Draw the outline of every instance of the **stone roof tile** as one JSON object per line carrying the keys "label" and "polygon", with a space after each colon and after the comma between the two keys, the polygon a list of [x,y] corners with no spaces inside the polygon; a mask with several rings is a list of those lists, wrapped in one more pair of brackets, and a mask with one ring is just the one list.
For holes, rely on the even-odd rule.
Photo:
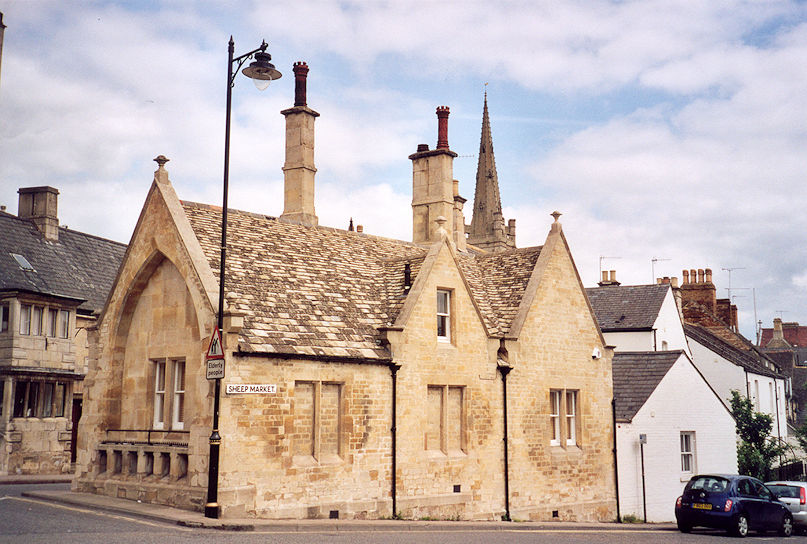
{"label": "stone roof tile", "polygon": [[[123,244],[80,232],[60,227],[58,240],[47,240],[31,222],[0,211],[0,291],[22,290],[41,294],[83,300],[77,308],[85,313],[96,313],[101,311],[114,281],[127,246]],[[24,271],[11,254],[21,254],[33,267],[34,271]]]}
{"label": "stone roof tile", "polygon": [[[405,263],[410,265],[412,283],[420,272],[428,248],[413,243],[324,227],[309,227],[282,222],[273,217],[234,210],[228,210],[227,291],[228,305],[244,314],[244,324],[239,341],[239,349],[249,352],[298,354],[339,357],[346,356],[370,359],[389,358],[389,353],[378,342],[378,329],[392,324],[401,310],[407,293],[404,287]],[[460,255],[459,263],[490,334],[507,332],[542,248],[538,247],[513,250],[495,254],[468,252]],[[183,208],[214,272],[219,276],[221,208],[183,201]]]}

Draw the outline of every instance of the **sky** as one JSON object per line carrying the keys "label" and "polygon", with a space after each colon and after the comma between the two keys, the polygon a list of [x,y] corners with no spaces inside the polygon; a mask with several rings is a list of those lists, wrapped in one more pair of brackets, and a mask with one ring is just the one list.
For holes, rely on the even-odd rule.
{"label": "sky", "polygon": [[754,341],[757,321],[770,328],[775,317],[807,324],[807,49],[807,3],[791,1],[450,1],[140,1],[136,2],[1,0],[5,31],[0,69],[0,204],[16,214],[19,187],[49,185],[59,189],[59,221],[70,228],[123,242],[129,240],[157,167],[152,158],[165,154],[170,179],[181,199],[221,205],[228,40],[233,36],[236,56],[251,51],[267,40],[274,64],[284,75],[261,93],[240,74],[233,88],[229,207],[276,216],[283,212],[284,110],[294,103],[293,62],[308,62],[308,105],[322,115],[316,121],[316,211],[321,225],[346,228],[351,217],[369,233],[411,241],[411,155],[420,143],[437,144],[436,106],[450,106],[449,145],[458,155],[453,166],[470,224],[484,92],[488,101],[504,217],[517,220],[517,246],[542,245],[557,209],[584,285],[595,286],[602,270],[614,270],[622,285],[647,284],[662,276],[681,277],[682,269],[711,268],[719,298],[730,296],[738,307],[741,333]]}

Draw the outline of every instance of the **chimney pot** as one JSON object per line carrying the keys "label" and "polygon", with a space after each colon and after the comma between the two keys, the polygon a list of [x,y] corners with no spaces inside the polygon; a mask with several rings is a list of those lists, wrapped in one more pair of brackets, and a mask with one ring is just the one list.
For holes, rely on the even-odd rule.
{"label": "chimney pot", "polygon": [[690,282],[694,284],[697,283],[697,270],[695,269],[690,269]]}
{"label": "chimney pot", "polygon": [[608,271],[603,271],[601,272],[602,276],[602,282],[607,282],[608,280]]}
{"label": "chimney pot", "polygon": [[689,271],[687,270],[682,270],[683,284],[688,284],[689,282]]}
{"label": "chimney pot", "polygon": [[678,278],[676,277],[671,277],[670,279],[670,283],[672,287],[677,289],[679,286]]}
{"label": "chimney pot", "polygon": [[704,283],[704,270],[702,269],[698,269],[697,271],[698,283]]}
{"label": "chimney pot", "polygon": [[300,61],[294,63],[293,70],[295,77],[295,96],[294,107],[307,107],[307,87],[306,82],[309,69],[307,63]]}
{"label": "chimney pot", "polygon": [[616,272],[615,270],[611,270],[609,273],[610,277],[609,279],[611,282],[615,282],[616,280]]}
{"label": "chimney pot", "polygon": [[710,268],[706,268],[705,271],[705,281],[708,283],[712,283],[712,271]]}
{"label": "chimney pot", "polygon": [[356,228],[357,233],[363,233],[363,225],[357,225]]}
{"label": "chimney pot", "polygon": [[4,205],[0,205],[0,212],[5,212],[6,208],[6,206]]}
{"label": "chimney pot", "polygon": [[438,132],[437,149],[449,149],[448,138],[448,119],[450,112],[449,107],[445,106],[438,106],[436,112],[438,119]]}

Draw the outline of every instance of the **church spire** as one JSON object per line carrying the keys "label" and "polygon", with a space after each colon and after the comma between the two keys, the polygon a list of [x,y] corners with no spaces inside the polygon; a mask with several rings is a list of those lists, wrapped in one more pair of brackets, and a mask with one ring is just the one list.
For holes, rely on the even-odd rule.
{"label": "church spire", "polygon": [[487,99],[487,94],[485,91],[481,135],[477,169],[473,213],[468,238],[468,243],[490,251],[501,251],[515,247],[515,220],[510,220],[509,224],[505,227],[502,211],[489,117]]}

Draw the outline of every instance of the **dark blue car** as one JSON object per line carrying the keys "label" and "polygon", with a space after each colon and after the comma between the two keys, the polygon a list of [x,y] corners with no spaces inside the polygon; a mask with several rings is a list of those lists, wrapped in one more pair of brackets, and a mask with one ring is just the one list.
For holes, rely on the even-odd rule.
{"label": "dark blue car", "polygon": [[778,500],[774,495],[762,482],[749,476],[715,474],[693,476],[685,487],[682,495],[677,499],[675,513],[679,531],[690,532],[693,527],[702,526],[723,529],[737,536],[744,537],[751,530],[762,532],[767,531],[777,531],[781,537],[790,537],[793,531],[793,518],[787,506]]}

